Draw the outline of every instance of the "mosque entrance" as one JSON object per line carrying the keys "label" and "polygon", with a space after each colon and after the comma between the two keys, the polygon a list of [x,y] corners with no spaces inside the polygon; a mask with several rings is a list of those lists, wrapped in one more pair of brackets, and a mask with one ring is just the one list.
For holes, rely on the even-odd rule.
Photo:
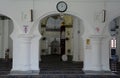
{"label": "mosque entrance", "polygon": [[[72,23],[73,25],[72,16],[68,15],[64,15],[64,17],[62,17],[58,14],[54,14],[56,15],[51,15],[46,17],[41,20],[41,27],[40,31],[42,35],[42,37],[40,41],[40,46],[41,44],[40,51],[41,61],[43,61],[44,57],[49,57],[47,58],[54,56],[52,57],[57,57],[54,59],[58,60],[57,59],[62,61],[63,60],[67,61],[69,56],[70,58],[71,56],[71,58],[68,59],[71,60],[72,62],[72,41],[73,30]],[[62,57],[64,54],[65,56],[62,59]],[[53,59],[51,58],[49,59],[47,60],[49,60]],[[65,21],[68,20],[68,22]]]}
{"label": "mosque entrance", "polygon": [[[49,70],[61,70],[66,71],[70,70],[81,71],[83,66],[83,47],[82,40],[81,36],[83,33],[84,32],[82,27],[83,24],[81,20],[78,20],[80,19],[76,17],[68,14],[64,14],[62,17],[60,14],[53,14],[45,17],[40,21],[39,30],[42,36],[42,39],[41,37],[39,46],[40,45],[39,49],[40,53],[40,68],[44,70],[44,69]],[[80,32],[81,30],[81,34]]]}

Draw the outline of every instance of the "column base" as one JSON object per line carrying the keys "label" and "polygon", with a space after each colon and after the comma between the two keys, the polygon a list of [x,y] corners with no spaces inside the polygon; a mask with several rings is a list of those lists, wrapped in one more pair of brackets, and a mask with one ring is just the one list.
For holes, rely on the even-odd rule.
{"label": "column base", "polygon": [[109,66],[102,66],[102,70],[105,71],[111,71]]}
{"label": "column base", "polygon": [[103,70],[99,67],[86,67],[88,68],[83,68],[83,71],[101,71]]}
{"label": "column base", "polygon": [[115,74],[110,71],[85,71],[83,72],[87,75],[112,75],[113,73],[113,75]]}
{"label": "column base", "polygon": [[9,75],[39,75],[39,72],[41,71],[37,70],[33,70],[25,71],[13,70],[15,71],[11,71]]}
{"label": "column base", "polygon": [[87,68],[83,68],[84,73],[87,75],[105,75],[103,74],[109,75],[114,74],[109,70],[104,70],[100,67],[85,67]]}

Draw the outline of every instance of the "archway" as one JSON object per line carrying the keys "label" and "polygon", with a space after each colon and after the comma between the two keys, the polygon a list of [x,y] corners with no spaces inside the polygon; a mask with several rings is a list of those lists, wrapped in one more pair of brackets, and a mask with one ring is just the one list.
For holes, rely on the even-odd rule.
{"label": "archway", "polygon": [[[83,24],[82,20],[81,20],[77,17],[69,14],[65,14],[62,16],[59,14],[52,14],[50,15],[49,15],[40,20],[39,28],[40,34],[41,32],[42,38],[40,40],[40,48],[39,46],[40,50],[39,49],[40,53],[40,58],[41,60],[39,61],[45,61],[44,56],[50,55],[54,56],[52,55],[57,55],[57,56],[57,58],[52,57],[50,57],[47,61],[48,63],[48,60],[52,59],[53,62],[53,58],[54,59],[55,59],[54,61],[72,61],[70,62],[75,61],[84,63],[83,62],[83,45],[82,36],[84,32]],[[53,48],[53,43],[54,45],[54,51]],[[55,41],[55,45],[54,43]]]}
{"label": "archway", "polygon": [[110,42],[110,67],[111,71],[120,71],[119,66],[120,58],[119,60],[120,56],[120,47],[119,49],[120,45],[120,16],[119,16],[115,18],[110,22],[109,28],[111,37]]}
{"label": "archway", "polygon": [[10,36],[13,31],[13,21],[8,17],[4,15],[0,14],[0,63],[1,61],[0,66],[0,70],[10,70],[12,66],[12,60],[13,46],[13,42]]}

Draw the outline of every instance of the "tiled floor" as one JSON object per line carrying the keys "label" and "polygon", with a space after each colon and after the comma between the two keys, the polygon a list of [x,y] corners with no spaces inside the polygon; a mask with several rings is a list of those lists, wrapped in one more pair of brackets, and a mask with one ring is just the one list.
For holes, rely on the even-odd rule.
{"label": "tiled floor", "polygon": [[[58,59],[57,56],[54,56],[54,58],[50,56],[48,56],[46,60],[46,57],[42,57],[43,61],[41,62],[40,63],[40,67],[41,69],[39,74],[37,75],[30,75],[32,74],[26,75],[19,75],[21,74],[13,75],[9,75],[11,67],[11,61],[6,62],[1,60],[0,61],[0,78],[120,78],[120,74],[119,70],[118,72],[104,72],[106,71],[102,72],[98,72],[88,71],[84,72],[82,71],[83,63],[81,62],[74,62],[70,61],[64,62],[60,61],[59,57]],[[47,60],[47,59],[51,59],[52,60]],[[55,58],[57,59],[54,59]]]}

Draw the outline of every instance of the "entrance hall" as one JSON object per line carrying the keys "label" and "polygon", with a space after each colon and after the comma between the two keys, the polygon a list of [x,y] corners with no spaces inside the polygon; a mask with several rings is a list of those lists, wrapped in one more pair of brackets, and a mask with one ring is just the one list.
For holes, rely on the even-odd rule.
{"label": "entrance hall", "polygon": [[[81,74],[85,76],[85,73],[83,71],[83,63],[84,65],[83,57],[84,59],[83,53],[84,51],[82,49],[83,45],[82,44],[82,40],[81,36],[83,33],[83,30],[82,30],[78,27],[81,26],[80,22],[77,22],[81,20],[79,20],[75,17],[71,15],[66,14],[64,18],[65,19],[62,19],[60,15],[58,14],[55,14],[48,16],[44,18],[40,21],[39,29],[42,36],[41,40],[40,38],[39,56],[40,54],[39,62],[40,60],[39,65],[40,71],[39,76],[41,76],[41,77],[47,74],[50,78],[50,76],[52,77],[59,74],[60,75],[68,75],[65,77],[71,77],[71,76],[75,77],[75,75],[81,75]],[[1,60],[0,69],[0,74],[4,75],[9,74],[12,66],[12,61],[10,60],[6,61],[8,62],[2,61]],[[69,22],[70,20],[67,19],[70,18],[71,18],[72,23],[70,23],[71,24],[69,28],[69,23],[66,25],[66,22],[62,22],[66,20]],[[52,20],[52,22],[50,16],[51,17],[55,20],[59,18],[63,20],[62,21],[58,21],[54,23],[52,18]],[[104,72],[109,75],[113,75],[114,74],[110,73]],[[58,25],[58,29],[56,26],[55,28],[55,24]],[[74,30],[74,28],[75,27],[79,30]],[[118,67],[118,75],[119,73],[119,64]],[[79,48],[74,46],[82,46]],[[50,28],[49,27],[50,26],[54,26]],[[53,22],[53,25],[50,23]],[[49,20],[50,22],[47,21]],[[60,25],[58,24],[59,23],[60,23]],[[97,73],[92,73],[95,74]],[[80,32],[81,30],[82,32]],[[104,74],[103,72],[102,74]],[[49,19],[50,18],[50,21]],[[48,28],[47,27],[48,25]],[[77,51],[79,52],[76,52]]]}
{"label": "entrance hall", "polygon": [[[82,39],[80,35],[81,35],[84,33],[79,31],[84,31],[80,28],[82,28],[82,24],[81,19],[80,21],[77,17],[67,14],[62,15],[58,14],[53,14],[48,16],[47,16],[43,18],[40,22],[39,29],[42,36],[42,38],[40,40],[40,45],[39,43],[40,47],[39,46],[40,50],[40,61],[43,62],[55,62],[59,63],[60,61],[60,63],[71,62],[82,62],[81,65],[83,62],[83,58],[84,58],[83,54],[84,52],[82,48],[83,47],[82,43]],[[77,30],[74,29],[77,28]],[[80,47],[80,48],[78,47],[79,45]],[[76,39],[75,37],[76,35]],[[75,44],[76,43],[78,44]]]}

